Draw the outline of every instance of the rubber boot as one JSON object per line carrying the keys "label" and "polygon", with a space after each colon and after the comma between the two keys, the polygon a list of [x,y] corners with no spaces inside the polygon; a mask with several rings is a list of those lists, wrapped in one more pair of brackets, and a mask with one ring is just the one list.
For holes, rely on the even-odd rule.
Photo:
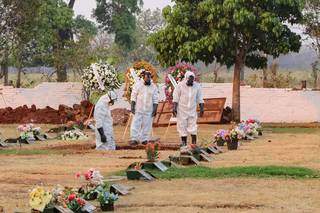
{"label": "rubber boot", "polygon": [[181,147],[186,146],[187,146],[187,137],[181,137]]}
{"label": "rubber boot", "polygon": [[197,142],[197,135],[191,135],[192,139],[192,144],[196,144]]}

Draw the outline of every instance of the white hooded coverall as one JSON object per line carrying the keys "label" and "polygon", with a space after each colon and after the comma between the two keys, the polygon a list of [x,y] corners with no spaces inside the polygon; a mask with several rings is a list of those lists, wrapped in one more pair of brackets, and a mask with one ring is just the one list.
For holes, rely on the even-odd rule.
{"label": "white hooded coverall", "polygon": [[202,95],[201,88],[200,84],[196,82],[193,83],[193,86],[187,86],[186,83],[189,76],[194,74],[190,72],[187,72],[183,81],[179,82],[173,93],[173,102],[178,103],[177,114],[177,129],[179,133],[180,137],[186,137],[190,134],[193,135],[197,135],[197,105],[204,102]]}
{"label": "white hooded coverall", "polygon": [[130,133],[132,141],[138,141],[142,142],[150,140],[150,134],[152,129],[153,121],[152,113],[153,111],[153,104],[158,104],[159,92],[157,86],[152,82],[150,86],[146,86],[143,81],[139,81],[134,85],[131,96],[131,101],[134,101],[136,103],[135,110],[135,114],[132,121]]}
{"label": "white hooded coverall", "polygon": [[[111,112],[109,106],[110,99],[108,95],[108,94],[101,96],[95,106],[94,113],[94,118],[96,122],[96,128],[95,132],[96,136],[96,149],[99,150],[114,150],[116,149],[114,137],[113,132],[113,120],[111,114]],[[101,128],[102,127],[107,140],[107,142],[105,143],[101,142],[101,138],[99,133],[97,129]]]}

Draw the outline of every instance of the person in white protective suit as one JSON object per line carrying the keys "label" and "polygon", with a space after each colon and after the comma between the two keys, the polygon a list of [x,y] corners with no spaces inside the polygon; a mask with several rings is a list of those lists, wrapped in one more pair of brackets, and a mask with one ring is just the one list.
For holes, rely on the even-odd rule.
{"label": "person in white protective suit", "polygon": [[191,134],[192,140],[192,144],[197,144],[197,103],[200,107],[200,117],[202,117],[204,112],[204,101],[202,96],[201,87],[199,83],[195,82],[195,76],[193,72],[187,71],[183,80],[179,82],[173,93],[173,114],[177,119],[177,129],[181,138],[181,146],[187,146],[187,140],[188,134]]}
{"label": "person in white protective suit", "polygon": [[131,96],[131,112],[134,116],[131,125],[130,135],[131,135],[130,141],[130,145],[138,145],[140,141],[144,145],[146,145],[150,139],[150,135],[152,128],[153,122],[153,118],[156,114],[158,105],[159,93],[157,86],[152,81],[152,77],[151,73],[147,71],[143,71],[142,76],[143,76],[143,80],[136,83],[133,88]]}
{"label": "person in white protective suit", "polygon": [[94,117],[96,124],[96,131],[95,129],[96,137],[96,149],[99,150],[114,150],[116,149],[114,137],[113,132],[113,122],[110,109],[109,106],[115,104],[113,103],[117,100],[117,96],[115,92],[112,91],[100,97],[98,101],[95,106],[94,113]]}

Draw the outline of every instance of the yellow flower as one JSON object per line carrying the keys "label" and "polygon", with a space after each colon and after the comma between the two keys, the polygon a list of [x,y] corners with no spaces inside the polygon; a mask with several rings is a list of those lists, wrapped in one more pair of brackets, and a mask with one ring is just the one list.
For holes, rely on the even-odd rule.
{"label": "yellow flower", "polygon": [[33,189],[29,195],[30,199],[29,201],[29,205],[30,205],[32,209],[37,210],[42,212],[44,209],[50,202],[52,198],[52,195],[48,192],[46,192],[42,187],[38,187],[34,189]]}

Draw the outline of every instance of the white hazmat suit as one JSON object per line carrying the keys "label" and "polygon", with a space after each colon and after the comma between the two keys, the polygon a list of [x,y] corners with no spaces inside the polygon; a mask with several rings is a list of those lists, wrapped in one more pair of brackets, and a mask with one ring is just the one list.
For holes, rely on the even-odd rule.
{"label": "white hazmat suit", "polygon": [[150,140],[150,134],[152,129],[153,119],[152,112],[153,114],[153,105],[158,103],[159,96],[159,92],[157,86],[153,83],[148,86],[144,84],[144,81],[139,81],[134,85],[131,96],[131,101],[136,103],[135,109],[135,113],[132,121],[130,133],[131,137],[131,141],[137,141],[144,142]]}
{"label": "white hazmat suit", "polygon": [[194,81],[193,86],[187,86],[186,83],[188,78],[192,75],[194,76],[193,72],[188,71],[185,75],[184,81],[179,82],[173,93],[173,102],[178,103],[177,114],[177,129],[179,133],[180,137],[186,137],[190,134],[193,135],[197,135],[197,104],[203,104],[204,102],[202,95],[201,87],[199,83],[195,82]]}
{"label": "white hazmat suit", "polygon": [[[95,106],[94,113],[94,118],[96,123],[96,127],[95,131],[96,135],[96,149],[99,150],[114,150],[116,149],[114,137],[113,132],[113,120],[111,114],[111,112],[109,106],[109,102],[116,99],[116,97],[115,93],[114,93],[103,95],[98,101]],[[99,128],[103,128],[104,135],[106,136],[106,143],[102,143],[100,134],[98,130]]]}

